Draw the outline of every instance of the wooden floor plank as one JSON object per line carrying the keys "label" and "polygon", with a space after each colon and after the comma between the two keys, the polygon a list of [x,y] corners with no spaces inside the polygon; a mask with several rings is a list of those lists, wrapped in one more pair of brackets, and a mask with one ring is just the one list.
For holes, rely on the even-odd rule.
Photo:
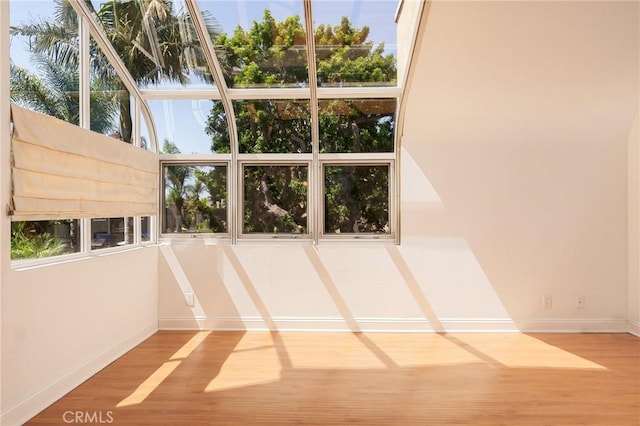
{"label": "wooden floor plank", "polygon": [[160,331],[28,422],[33,425],[83,423],[127,425],[491,425],[640,425],[640,338],[627,334],[482,334],[237,332],[194,332]]}

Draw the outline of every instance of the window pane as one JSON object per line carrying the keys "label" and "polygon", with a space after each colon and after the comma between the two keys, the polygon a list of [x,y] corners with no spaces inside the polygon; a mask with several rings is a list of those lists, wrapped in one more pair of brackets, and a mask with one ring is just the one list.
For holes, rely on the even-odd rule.
{"label": "window pane", "polygon": [[139,146],[144,149],[151,151],[153,147],[151,145],[151,140],[149,131],[149,127],[145,118],[144,114],[140,114],[140,126],[141,124],[140,133],[140,142]]}
{"label": "window pane", "polygon": [[365,0],[342,0],[338,3],[334,1],[312,1],[315,36],[318,86],[329,87],[358,86],[395,86],[397,79],[397,58],[395,13],[399,2],[392,0],[375,1]]}
{"label": "window pane", "polygon": [[327,153],[359,153],[382,152],[394,152],[394,142],[396,99],[335,99],[335,100],[319,100],[320,146],[320,151]]}
{"label": "window pane", "polygon": [[268,87],[308,87],[307,57],[303,5],[303,1],[253,0],[199,1],[201,9],[218,18],[218,22],[222,24],[224,33],[212,38],[213,43],[228,86],[235,88]]}
{"label": "window pane", "polygon": [[[141,88],[147,89],[160,88],[171,88],[187,86],[191,88],[213,87],[213,81],[190,15],[182,0],[166,1],[112,1],[92,0],[91,4],[95,11],[97,20],[133,78]],[[215,18],[203,12],[209,33],[215,36],[222,30]]]}
{"label": "window pane", "polygon": [[164,183],[164,211],[162,228],[164,233],[227,233],[227,166],[186,165],[176,164],[174,165],[165,165],[163,169]]}
{"label": "window pane", "polygon": [[91,37],[90,50],[90,67],[91,71],[90,82],[90,130],[130,143],[132,139],[133,125],[133,101],[126,87],[93,39]]}
{"label": "window pane", "polygon": [[311,152],[311,123],[309,101],[293,100],[254,100],[250,101],[233,101],[239,138],[239,152],[244,153],[306,153]]}
{"label": "window pane", "polygon": [[325,211],[324,232],[328,234],[341,233],[390,233],[389,220],[389,165],[369,165],[363,166],[357,165],[333,165],[324,167],[324,183]]}
{"label": "window pane", "polygon": [[146,217],[141,217],[141,242],[146,242],[151,241],[151,221],[149,216],[144,216]]}
{"label": "window pane", "polygon": [[217,101],[205,100],[153,100],[147,101],[155,121],[160,152],[169,154],[224,153],[230,153],[230,142],[226,117],[222,103]]}
{"label": "window pane", "polygon": [[91,219],[91,247],[93,250],[130,244],[133,242],[133,217],[119,218],[99,218]]}
{"label": "window pane", "polygon": [[306,234],[308,230],[307,218],[308,170],[307,165],[265,166],[248,166],[244,167],[244,190],[243,209],[244,213],[243,228],[243,233],[279,233]]}
{"label": "window pane", "polygon": [[12,0],[10,6],[10,23],[12,31],[10,47],[10,78],[9,82],[11,101],[21,106],[79,126],[79,54],[78,17],[68,2],[35,1],[20,1]]}
{"label": "window pane", "polygon": [[11,259],[17,259],[40,258],[72,253],[80,252],[79,235],[79,221],[75,219],[73,220],[42,221],[12,222],[11,227]]}

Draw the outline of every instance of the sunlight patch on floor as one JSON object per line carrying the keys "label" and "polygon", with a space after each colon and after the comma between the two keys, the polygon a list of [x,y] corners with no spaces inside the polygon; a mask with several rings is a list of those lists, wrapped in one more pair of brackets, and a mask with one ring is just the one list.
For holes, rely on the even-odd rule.
{"label": "sunlight patch on floor", "polygon": [[135,391],[116,405],[119,408],[142,403],[178,366],[182,361],[175,360],[166,362],[159,368],[141,384],[137,387]]}
{"label": "sunlight patch on floor", "polygon": [[560,348],[544,342],[529,335],[518,333],[504,335],[497,340],[494,336],[491,340],[480,334],[455,334],[457,339],[470,347],[485,354],[508,368],[552,368],[598,370],[607,370],[607,368],[601,365]]}
{"label": "sunlight patch on floor", "polygon": [[248,333],[240,340],[232,353],[228,356],[217,375],[209,383],[205,388],[204,392],[212,392],[275,382],[280,381],[282,366],[281,358],[284,354],[279,354],[278,349],[270,335],[266,333]]}
{"label": "sunlight patch on floor", "polygon": [[186,343],[171,356],[168,361],[163,364],[155,371],[127,397],[118,403],[115,407],[124,407],[141,403],[169,376],[180,364],[186,358],[206,339],[211,332],[207,331],[197,333]]}

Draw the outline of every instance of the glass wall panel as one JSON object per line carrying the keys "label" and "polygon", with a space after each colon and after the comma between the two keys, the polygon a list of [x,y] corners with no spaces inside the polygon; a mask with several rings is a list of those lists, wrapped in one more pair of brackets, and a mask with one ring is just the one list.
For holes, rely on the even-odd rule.
{"label": "glass wall panel", "polygon": [[226,82],[229,87],[238,88],[273,87],[308,87],[308,74],[303,5],[303,1],[291,1],[239,0],[233,1],[224,0],[220,1],[199,1],[200,8],[216,18],[223,28],[222,34],[212,38],[219,61],[223,69]]}
{"label": "glass wall panel", "polygon": [[133,243],[133,217],[119,218],[97,218],[91,219],[91,249],[94,250],[127,245]]}
{"label": "glass wall panel", "polygon": [[389,217],[389,165],[326,165],[324,169],[324,234],[361,233],[390,234]]}
{"label": "glass wall panel", "polygon": [[244,165],[243,198],[243,233],[263,233],[276,234],[280,233],[299,234],[308,234],[308,214],[307,210],[308,196],[308,167],[304,165]]}
{"label": "glass wall panel", "polygon": [[355,153],[394,152],[394,143],[396,99],[332,99],[319,101],[319,113],[320,151],[327,153]]}
{"label": "glass wall panel", "polygon": [[368,0],[343,0],[339,2],[331,1],[313,1],[314,32],[316,48],[316,61],[318,86],[325,87],[360,86],[395,86],[397,82],[397,58],[395,13],[399,1],[391,0],[372,1]]}
{"label": "glass wall panel", "polygon": [[165,164],[163,168],[164,190],[164,197],[163,204],[164,208],[162,233],[228,233],[227,216],[227,166],[221,165],[205,165]]}
{"label": "glass wall panel", "polygon": [[64,121],[79,125],[79,54],[78,17],[72,7],[66,2],[36,1],[22,1],[12,0],[10,6],[11,43],[10,48],[10,91],[11,101],[25,108],[55,117]]}
{"label": "glass wall panel", "polygon": [[309,101],[299,100],[253,100],[249,101],[233,101],[239,138],[239,152],[244,153],[306,153],[311,152],[311,122]]}
{"label": "glass wall panel", "polygon": [[156,126],[160,153],[173,154],[230,153],[230,142],[226,117],[222,103],[218,101],[204,100],[185,100],[170,99],[166,100],[149,100],[148,104],[152,112]]}
{"label": "glass wall panel", "polygon": [[[213,87],[213,81],[203,53],[203,49],[195,31],[192,19],[182,0],[166,1],[110,1],[92,0],[91,4],[98,20],[110,41],[134,79],[141,88],[202,87]],[[209,32],[214,37],[221,32],[221,28],[213,16],[204,13]]]}
{"label": "glass wall panel", "polygon": [[90,43],[90,129],[94,131],[128,143],[132,142],[134,103],[126,87],[92,37]]}
{"label": "glass wall panel", "polygon": [[80,252],[80,234],[79,220],[74,219],[72,220],[40,221],[12,222],[11,227],[11,259],[26,259],[41,258]]}

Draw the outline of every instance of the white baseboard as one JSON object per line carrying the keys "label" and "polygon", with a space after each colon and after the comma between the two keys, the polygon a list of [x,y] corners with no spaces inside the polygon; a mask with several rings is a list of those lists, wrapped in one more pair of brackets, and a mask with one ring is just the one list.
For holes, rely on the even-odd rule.
{"label": "white baseboard", "polygon": [[215,318],[203,317],[193,318],[165,317],[159,319],[159,330],[253,330],[306,331],[353,331],[376,332],[627,332],[629,327],[627,320],[595,319],[537,319],[479,318],[443,318],[435,320],[428,320],[424,318],[356,318],[351,321],[346,321],[341,318],[332,318],[314,317],[310,318],[296,317],[277,317],[266,320],[260,317],[219,317]]}
{"label": "white baseboard", "polygon": [[23,424],[72,390],[112,362],[146,339],[157,331],[157,322],[153,321],[101,353],[96,354],[68,371],[48,380],[19,400],[13,403],[3,411],[0,421],[0,425],[19,425]]}
{"label": "white baseboard", "polygon": [[629,333],[634,335],[640,337],[640,322],[638,321],[633,321],[629,320],[628,323],[628,331]]}

